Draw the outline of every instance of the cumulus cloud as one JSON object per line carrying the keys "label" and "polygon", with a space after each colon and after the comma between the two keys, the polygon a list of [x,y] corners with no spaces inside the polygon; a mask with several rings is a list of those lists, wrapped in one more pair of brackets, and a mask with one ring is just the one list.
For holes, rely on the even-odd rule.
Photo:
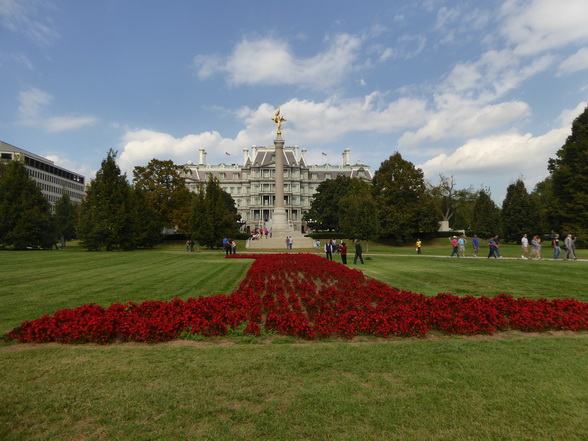
{"label": "cumulus cloud", "polygon": [[[322,102],[293,99],[281,104],[282,115],[287,119],[283,126],[283,135],[286,140],[294,140],[302,145],[322,144],[331,142],[350,132],[365,132],[392,133],[400,128],[413,126],[424,121],[425,101],[403,98],[387,103],[380,93],[374,92],[359,99],[341,100],[334,97]],[[178,163],[185,163],[190,160],[197,162],[200,148],[206,149],[209,162],[242,162],[242,149],[266,140],[266,145],[271,145],[275,136],[276,126],[271,120],[274,115],[275,109],[271,104],[264,103],[256,108],[243,107],[234,112],[235,117],[244,124],[244,128],[233,138],[224,137],[217,131],[194,134],[179,138],[169,134],[145,129],[129,130],[121,140],[122,152],[119,159],[120,167],[130,172],[135,165],[145,164],[153,158],[162,159],[171,159]]]}
{"label": "cumulus cloud", "polygon": [[405,132],[399,139],[399,146],[406,146],[415,145],[426,140],[438,140],[448,138],[455,138],[475,136],[488,130],[501,127],[508,123],[530,115],[531,111],[526,103],[518,101],[505,102],[497,104],[483,105],[479,102],[465,99],[457,95],[446,94],[435,97],[436,105],[438,110],[430,115],[425,125],[417,130]]}
{"label": "cumulus cloud", "polygon": [[574,42],[588,40],[588,27],[585,20],[588,16],[588,3],[584,0],[506,0],[501,9],[503,21],[501,32],[514,47],[516,53],[523,55],[531,55],[562,47]]}
{"label": "cumulus cloud", "polygon": [[[523,134],[513,131],[481,138],[470,139],[452,152],[439,154],[419,165],[427,177],[433,177],[440,174],[453,175],[473,179],[481,175],[488,176],[488,184],[502,187],[516,176],[524,176],[527,184],[534,185],[547,176],[547,162],[565,142],[571,131],[571,122],[585,109],[587,102],[582,102],[575,109],[563,111],[556,121],[559,126],[544,134],[536,136],[530,133]],[[466,181],[463,185],[469,185]]]}
{"label": "cumulus cloud", "polygon": [[193,60],[199,79],[205,79],[217,73],[223,74],[230,85],[255,85],[259,84],[280,85],[298,85],[316,88],[327,87],[334,85],[343,77],[351,71],[355,69],[362,41],[360,37],[347,34],[339,34],[328,41],[328,46],[325,51],[309,58],[300,58],[293,54],[292,49],[286,41],[279,39],[266,38],[256,39],[244,39],[236,46],[231,54],[225,57],[217,55],[199,55]]}

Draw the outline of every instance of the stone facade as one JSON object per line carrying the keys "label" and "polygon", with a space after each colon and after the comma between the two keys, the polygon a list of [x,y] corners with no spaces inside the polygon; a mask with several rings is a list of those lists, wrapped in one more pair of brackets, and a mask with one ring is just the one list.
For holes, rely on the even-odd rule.
{"label": "stone facade", "polygon": [[[220,164],[212,165],[206,163],[206,151],[201,148],[199,161],[197,165],[190,162],[184,166],[189,170],[185,180],[190,191],[197,191],[198,183],[205,183],[210,176],[218,179],[222,188],[232,196],[243,221],[242,231],[250,232],[259,227],[271,229],[276,192],[275,185],[276,174],[275,163],[275,146],[265,147],[253,146],[250,153],[249,149],[243,149],[243,164]],[[340,175],[372,181],[372,174],[369,166],[359,163],[351,165],[350,160],[350,150],[346,149],[342,155],[342,162],[338,165],[325,164],[319,165],[308,165],[306,158],[307,149],[300,150],[298,146],[290,147],[285,146],[283,150],[284,188],[284,207],[291,230],[302,233],[306,232],[306,225],[301,216],[310,209],[311,202],[319,184],[326,180],[335,178]]]}
{"label": "stone facade", "polygon": [[57,166],[50,160],[4,142],[0,141],[0,161],[7,161],[17,160],[23,162],[30,176],[41,190],[44,197],[50,202],[52,206],[61,198],[66,191],[72,202],[77,203],[81,203],[85,193],[85,177],[79,174]]}

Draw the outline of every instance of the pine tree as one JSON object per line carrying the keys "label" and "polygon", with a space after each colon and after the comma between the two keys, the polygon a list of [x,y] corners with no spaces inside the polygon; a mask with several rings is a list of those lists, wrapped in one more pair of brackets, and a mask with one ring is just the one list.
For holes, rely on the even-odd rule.
{"label": "pine tree", "polygon": [[477,197],[474,208],[473,229],[475,233],[481,238],[487,238],[497,234],[502,235],[501,216],[500,210],[491,198],[489,190],[480,190]]}
{"label": "pine tree", "polygon": [[548,167],[553,181],[553,191],[558,203],[553,208],[561,230],[584,238],[588,237],[588,106],[583,113],[574,120],[571,134],[567,139],[565,143],[558,151],[555,158],[550,159]]}
{"label": "pine tree", "polygon": [[190,228],[190,234],[193,240],[197,241],[200,246],[204,246],[211,248],[220,246],[223,237],[229,237],[237,232],[237,214],[232,197],[221,188],[218,180],[212,178],[207,182],[206,187],[201,186],[198,193],[194,196],[191,209]]}
{"label": "pine tree", "polygon": [[71,240],[76,238],[76,227],[78,215],[77,207],[71,200],[68,194],[64,191],[62,197],[56,202],[55,207],[54,221],[56,233],[56,236],[65,240]]}
{"label": "pine tree", "polygon": [[507,186],[507,193],[502,205],[502,224],[505,238],[510,241],[517,241],[524,233],[531,234],[541,233],[539,223],[539,219],[536,205],[534,200],[528,193],[523,181],[519,179],[514,183]]}
{"label": "pine tree", "polygon": [[126,174],[121,174],[120,169],[115,161],[117,153],[111,149],[103,161],[95,179],[90,184],[80,208],[80,216],[78,226],[78,236],[83,247],[89,250],[130,250],[136,248],[131,190],[126,178]]}
{"label": "pine tree", "polygon": [[0,245],[16,249],[37,248],[50,248],[56,244],[56,238],[53,226],[50,204],[43,196],[41,190],[30,177],[25,166],[21,162],[13,161],[4,168],[0,182]]}

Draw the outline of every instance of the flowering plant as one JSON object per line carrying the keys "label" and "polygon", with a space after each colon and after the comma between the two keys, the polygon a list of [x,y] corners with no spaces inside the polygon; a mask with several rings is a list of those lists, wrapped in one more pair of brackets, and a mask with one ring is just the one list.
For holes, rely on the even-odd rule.
{"label": "flowering plant", "polygon": [[272,255],[232,255],[227,258],[251,258],[256,260],[235,292],[230,294],[181,300],[116,303],[106,307],[91,304],[72,309],[64,309],[32,321],[26,321],[5,335],[5,339],[21,342],[106,343],[117,341],[159,342],[175,339],[183,332],[208,336],[225,336],[231,329],[242,328],[246,334],[259,335],[263,329],[287,335],[310,339],[331,336],[350,338],[360,335],[422,337],[432,330],[450,334],[490,334],[511,329],[525,331],[569,330],[576,331],[588,329],[588,304],[571,299],[533,300],[502,294],[492,298],[467,296],[461,297],[445,293],[430,297],[390,287],[378,281],[366,278],[362,272],[312,254],[276,254]]}

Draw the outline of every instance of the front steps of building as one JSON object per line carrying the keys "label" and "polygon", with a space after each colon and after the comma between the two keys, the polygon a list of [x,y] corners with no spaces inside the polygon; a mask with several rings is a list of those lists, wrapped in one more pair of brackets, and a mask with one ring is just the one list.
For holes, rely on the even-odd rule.
{"label": "front steps of building", "polygon": [[306,237],[300,233],[293,232],[285,235],[275,236],[274,234],[272,238],[263,238],[256,240],[247,240],[246,248],[250,251],[255,250],[266,250],[273,249],[286,251],[286,236],[290,236],[293,240],[292,252],[298,249],[302,249],[306,250],[314,248],[314,242],[312,238]]}

